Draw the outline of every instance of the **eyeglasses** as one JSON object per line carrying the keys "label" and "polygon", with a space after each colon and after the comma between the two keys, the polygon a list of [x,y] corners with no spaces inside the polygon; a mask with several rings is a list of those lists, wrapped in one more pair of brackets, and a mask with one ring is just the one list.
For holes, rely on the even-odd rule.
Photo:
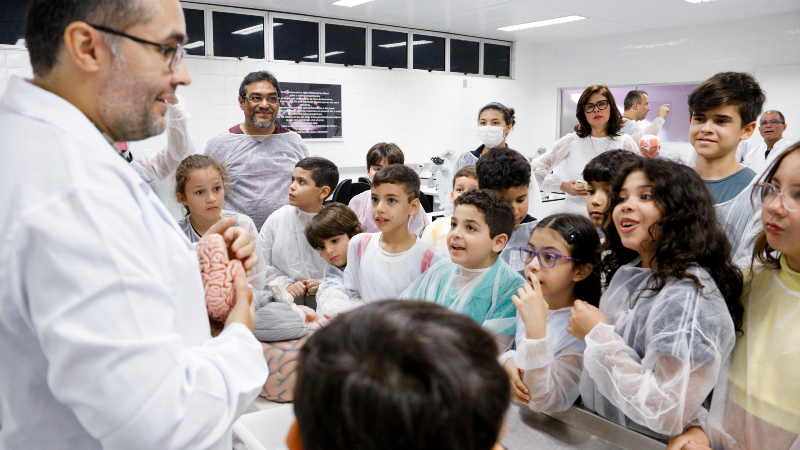
{"label": "eyeglasses", "polygon": [[800,187],[794,186],[784,191],[769,183],[756,183],[752,196],[755,203],[765,206],[770,204],[778,197],[780,197],[782,205],[787,211],[795,212],[800,211]]}
{"label": "eyeglasses", "polygon": [[762,121],[760,122],[760,126],[773,125],[783,124],[785,122],[775,119],[768,121]]}
{"label": "eyeglasses", "polygon": [[596,103],[597,104],[589,103],[585,104],[583,110],[584,108],[585,113],[590,113],[594,111],[596,107],[598,111],[599,110],[603,110],[607,109],[609,105],[609,101],[607,100],[603,100]]}
{"label": "eyeglasses", "polygon": [[265,100],[270,104],[278,104],[280,99],[278,96],[270,96],[264,97],[256,95],[252,96],[244,96],[243,98],[249,100],[252,104],[257,105],[261,104]]}
{"label": "eyeglasses", "polygon": [[159,51],[164,57],[169,59],[168,68],[171,70],[186,56],[186,49],[180,44],[178,44],[174,47],[149,41],[103,26],[87,24],[100,31],[127,38],[139,43],[155,46],[159,48]]}
{"label": "eyeglasses", "polygon": [[581,262],[578,259],[563,255],[550,251],[545,250],[537,252],[528,247],[519,247],[520,257],[526,264],[532,262],[534,257],[537,257],[541,266],[545,268],[550,268],[554,267],[559,259],[570,261]]}

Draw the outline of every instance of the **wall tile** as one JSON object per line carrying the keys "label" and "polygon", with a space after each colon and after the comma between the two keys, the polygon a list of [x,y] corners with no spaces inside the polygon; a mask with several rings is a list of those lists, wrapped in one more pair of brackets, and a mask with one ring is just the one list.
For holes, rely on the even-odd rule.
{"label": "wall tile", "polygon": [[6,63],[7,67],[12,68],[24,68],[29,66],[29,60],[27,51],[21,50],[5,50],[5,55]]}
{"label": "wall tile", "polygon": [[220,75],[224,73],[224,67],[223,62],[225,61],[219,60],[209,60],[209,74]]}
{"label": "wall tile", "polygon": [[239,61],[231,60],[223,61],[223,73],[226,75],[237,75],[238,73]]}

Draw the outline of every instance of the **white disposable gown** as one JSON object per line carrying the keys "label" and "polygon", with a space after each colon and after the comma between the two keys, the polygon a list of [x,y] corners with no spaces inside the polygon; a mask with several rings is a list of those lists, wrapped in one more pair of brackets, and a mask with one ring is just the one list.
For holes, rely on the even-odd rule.
{"label": "white disposable gown", "polygon": [[0,103],[0,149],[5,161],[0,167],[0,189],[13,195],[0,196],[0,362],[0,387],[1,447],[8,449],[231,449],[230,426],[256,398],[269,374],[261,346],[246,326],[233,323],[212,340],[196,251],[150,188],[82,112],[67,101],[24,80],[12,77]]}
{"label": "white disposable gown", "polygon": [[424,243],[419,237],[409,250],[399,253],[391,254],[380,248],[379,243],[381,233],[363,233],[353,237],[348,244],[348,263],[344,273],[345,288],[353,307],[381,300],[396,299],[423,273],[440,260],[444,259],[444,255],[436,248]]}
{"label": "white disposable gown", "polygon": [[307,213],[294,206],[287,205],[280,208],[267,219],[259,234],[259,241],[264,261],[266,265],[266,280],[267,284],[276,279],[285,286],[289,285],[297,281],[313,279],[321,281],[327,265],[317,249],[312,248],[305,236],[305,227],[317,213]]}
{"label": "white disposable gown", "polygon": [[743,335],[738,338],[730,359],[721,372],[720,379],[715,388],[709,415],[703,426],[714,449],[743,450],[769,449],[778,450],[800,449],[800,346],[800,273],[790,270],[784,257],[781,262],[782,268],[777,271],[756,265],[752,278],[745,273],[745,288],[742,298],[745,310]]}
{"label": "white disposable gown", "polygon": [[623,117],[623,122],[622,133],[629,135],[638,146],[639,142],[643,136],[648,135],[657,136],[661,130],[666,120],[658,116],[651,123],[646,126],[642,126],[639,122]]}
{"label": "white disposable gown", "polygon": [[288,195],[293,171],[296,164],[300,160],[309,156],[307,148],[298,134],[293,132],[261,136],[234,134],[226,131],[208,141],[204,154],[211,156],[225,164],[231,180],[226,187],[225,208],[245,214],[251,218],[259,230],[270,215],[281,207],[288,204]]}
{"label": "white disposable gown", "polygon": [[[251,219],[243,214],[223,209],[220,213],[222,219],[236,216],[237,220],[232,226],[241,227],[248,231],[255,246],[255,254],[258,255],[258,262],[256,266],[252,271],[252,275],[248,277],[248,282],[253,290],[259,291],[265,288],[266,264],[262,254],[261,243],[259,239],[259,233]],[[178,222],[179,227],[183,230],[190,242],[196,243],[202,238],[194,229],[189,219],[188,215]]]}
{"label": "white disposable gown", "polygon": [[725,232],[732,246],[732,260],[743,269],[749,264],[757,235],[762,230],[761,215],[761,205],[751,203],[751,195],[753,191],[753,185],[758,181],[758,175],[751,180],[747,187],[735,197],[725,202],[716,204],[715,208],[717,217]]}
{"label": "white disposable gown", "polygon": [[585,406],[612,421],[657,438],[663,439],[680,434],[686,425],[703,411],[701,405],[716,384],[722,363],[728,358],[735,342],[734,326],[725,302],[710,275],[702,268],[692,267],[687,271],[700,279],[702,289],[698,292],[691,279],[669,279],[664,287],[656,293],[644,290],[654,282],[652,269],[637,267],[641,261],[637,259],[617,270],[600,301],[600,307],[609,324],[597,324],[585,338],[584,367],[580,383],[580,393]]}
{"label": "white disposable gown", "polygon": [[[372,213],[371,191],[368,190],[353,197],[350,201],[348,206],[355,212],[362,226],[363,231],[367,233],[374,233],[379,231],[374,221]],[[421,206],[409,220],[408,226],[410,232],[417,236],[421,236],[425,228],[430,222],[429,217]]]}
{"label": "white disposable gown", "polygon": [[[586,165],[595,157],[610,150],[620,149],[630,151],[641,156],[638,144],[628,134],[622,134],[612,138],[608,137],[598,138],[590,136],[582,139],[575,133],[570,133],[557,141],[551,149],[546,153],[533,160],[532,164],[534,176],[542,190],[548,192],[561,191],[561,183],[577,180],[583,180],[583,171]],[[586,205],[587,198],[583,196],[572,196],[568,194],[564,202],[558,201],[559,205],[556,212],[567,212],[588,216]],[[557,168],[560,175],[552,171]]]}
{"label": "white disposable gown", "polygon": [[333,316],[351,309],[353,306],[349,299],[344,286],[344,270],[338,267],[329,264],[326,269],[321,283],[316,296],[317,308],[317,312],[320,316],[329,315]]}
{"label": "white disposable gown", "polygon": [[514,363],[520,369],[525,371],[521,379],[528,388],[531,399],[528,405],[532,410],[539,412],[552,412],[565,411],[574,404],[580,394],[580,378],[583,366],[583,354],[585,343],[566,331],[570,315],[571,307],[548,311],[546,323],[546,336],[542,339],[525,339],[525,326],[521,318],[517,316]]}
{"label": "white disposable gown", "polygon": [[470,317],[492,334],[514,335],[516,316],[516,309],[510,296],[517,294],[517,290],[525,284],[524,278],[512,269],[498,257],[489,268],[469,270],[447,259],[440,261],[411,284],[400,297],[404,299],[424,300],[435,303]]}

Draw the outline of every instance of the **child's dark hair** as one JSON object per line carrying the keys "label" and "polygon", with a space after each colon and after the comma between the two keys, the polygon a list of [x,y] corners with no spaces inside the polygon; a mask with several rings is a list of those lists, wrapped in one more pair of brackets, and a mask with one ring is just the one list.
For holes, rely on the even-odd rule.
{"label": "child's dark hair", "polygon": [[467,165],[458,170],[453,177],[453,189],[455,186],[456,180],[463,177],[470,178],[476,181],[478,180],[476,169],[476,165]]}
{"label": "child's dark hair", "polygon": [[742,120],[741,126],[743,128],[750,123],[756,121],[761,113],[766,97],[764,92],[754,77],[748,73],[734,72],[724,72],[716,74],[699,85],[689,94],[688,101],[690,116],[708,111],[723,106],[735,106]]}
{"label": "child's dark hair", "polygon": [[338,184],[339,178],[339,174],[338,167],[331,161],[325,158],[319,157],[307,157],[297,162],[295,167],[303,169],[311,172],[311,177],[317,188],[328,186],[333,191]]}
{"label": "child's dark hair", "polygon": [[383,184],[387,183],[400,185],[408,197],[409,202],[419,198],[420,194],[420,180],[418,175],[413,169],[401,164],[392,164],[377,172],[373,178],[371,187],[374,189]]}
{"label": "child's dark hair", "polygon": [[[187,157],[180,162],[176,170],[175,177],[176,184],[175,189],[176,194],[186,195],[185,188],[190,176],[193,171],[211,168],[215,169],[220,173],[223,183],[227,184],[229,179],[225,165],[221,163],[214,158],[209,156],[195,154]],[[190,213],[188,206],[184,206],[187,217]]]}
{"label": "child's dark hair", "polygon": [[576,116],[579,122],[573,129],[580,138],[588,137],[591,133],[592,129],[587,119],[584,109],[589,102],[590,97],[596,93],[602,94],[609,103],[610,115],[605,130],[608,136],[612,139],[621,134],[622,124],[623,126],[622,115],[618,109],[613,95],[606,85],[593,85],[586,88],[580,97],[577,104],[576,111]]}
{"label": "child's dark hair", "polygon": [[655,293],[665,286],[669,278],[691,279],[697,289],[701,289],[700,279],[688,272],[694,264],[706,270],[712,277],[725,300],[737,330],[741,330],[743,308],[740,298],[742,290],[742,272],[733,264],[731,255],[732,247],[716,215],[715,202],[702,179],[693,169],[678,163],[663,159],[642,158],[626,165],[614,180],[603,222],[603,228],[606,238],[600,252],[606,252],[601,264],[609,282],[620,267],[638,257],[638,253],[623,246],[612,217],[613,210],[620,202],[620,192],[626,178],[632,173],[639,171],[652,183],[652,196],[661,211],[661,217],[649,230],[656,247],[655,253],[654,284],[646,289]]}
{"label": "child's dark hair", "polygon": [[[770,246],[767,241],[765,232],[762,228],[762,230],[755,239],[753,254],[751,261],[751,267],[756,260],[768,267],[776,270],[781,268],[780,258],[781,254]],[[765,172],[762,182],[771,183],[782,162],[792,153],[800,153],[800,141],[783,151],[771,164]],[[753,204],[755,199],[750,199]]]}
{"label": "child's dark hair", "polygon": [[476,165],[476,170],[480,189],[488,189],[496,191],[504,191],[508,189],[523,186],[528,187],[531,181],[531,165],[525,157],[515,150],[506,147],[504,148],[495,148],[480,157]]}
{"label": "child's dark hair", "polygon": [[396,164],[404,164],[404,155],[401,149],[395,144],[382,142],[376,144],[371,147],[366,156],[367,168],[368,171],[370,167],[379,165],[383,159],[387,159],[387,165]]}
{"label": "child's dark hair", "polygon": [[324,240],[345,234],[351,238],[355,235],[362,233],[363,229],[356,214],[347,206],[343,204],[334,202],[324,206],[322,210],[312,218],[305,229],[305,236],[312,248],[318,249],[324,246]]}
{"label": "child's dark hair", "polygon": [[502,104],[497,102],[493,102],[488,104],[481,108],[479,112],[478,118],[480,121],[480,115],[485,111],[490,109],[495,110],[503,114],[504,121],[505,121],[507,126],[515,124],[515,112],[514,108],[509,108]]}
{"label": "child's dark hair", "polygon": [[579,260],[575,265],[586,264],[592,264],[592,272],[588,277],[576,283],[574,293],[576,297],[594,306],[598,306],[601,293],[601,281],[598,249],[600,245],[600,240],[596,229],[591,221],[587,217],[575,214],[561,213],[548,216],[537,223],[533,230],[549,228],[563,237],[569,249],[570,256]]}
{"label": "child's dark hair", "polygon": [[599,182],[610,183],[625,164],[639,160],[641,156],[629,151],[617,149],[605,152],[595,157],[587,163],[583,171],[583,179],[588,182]]}
{"label": "child's dark hair", "polygon": [[[300,350],[294,406],[302,446],[306,450],[398,450],[421,449],[460,450],[490,450],[497,441],[505,413],[510,401],[509,379],[497,361],[497,348],[492,337],[470,318],[429,302],[388,300],[369,304],[344,314],[314,334]],[[331,413],[322,413],[321,406]]]}
{"label": "child's dark hair", "polygon": [[500,234],[504,234],[510,238],[514,230],[514,214],[513,209],[506,199],[491,190],[471,189],[460,195],[454,202],[454,208],[463,205],[473,205],[483,216],[485,221],[489,228],[490,237],[494,238]]}

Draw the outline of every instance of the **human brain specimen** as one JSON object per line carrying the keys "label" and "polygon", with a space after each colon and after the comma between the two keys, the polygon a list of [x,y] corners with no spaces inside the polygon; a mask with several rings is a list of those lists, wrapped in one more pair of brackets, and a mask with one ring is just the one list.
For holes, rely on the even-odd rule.
{"label": "human brain specimen", "polygon": [[245,271],[242,264],[238,259],[230,260],[224,239],[220,234],[212,233],[202,237],[196,246],[205,293],[207,309],[210,318],[217,321],[225,322],[236,301],[234,285],[234,280],[237,274]]}

